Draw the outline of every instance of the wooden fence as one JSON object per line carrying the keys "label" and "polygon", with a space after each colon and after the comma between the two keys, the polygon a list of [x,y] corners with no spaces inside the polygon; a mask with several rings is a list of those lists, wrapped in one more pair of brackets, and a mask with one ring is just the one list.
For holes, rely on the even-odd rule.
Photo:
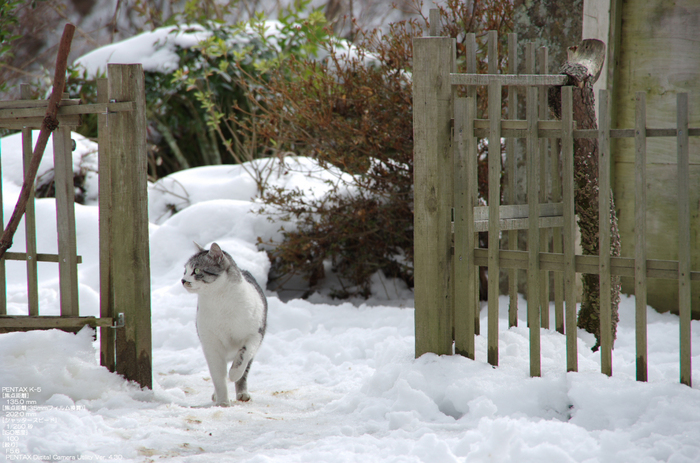
{"label": "wooden fence", "polygon": [[[144,75],[140,65],[108,65],[108,78],[97,80],[97,104],[81,104],[81,100],[62,99],[58,113],[59,126],[53,133],[53,146],[58,242],[58,254],[40,253],[36,245],[36,225],[33,195],[29,202],[25,216],[26,252],[7,252],[0,262],[0,333],[55,328],[74,332],[86,325],[100,328],[101,364],[148,388],[152,386],[149,241],[148,235],[146,129]],[[99,193],[100,317],[79,316],[77,266],[82,260],[76,251],[76,226],[74,212],[74,195],[71,129],[80,125],[82,114],[98,114],[99,147],[98,151]],[[21,100],[0,102],[0,128],[21,129],[25,170],[32,153],[32,130],[40,127],[46,111],[47,101],[30,100],[28,86],[21,86]],[[5,260],[26,261],[28,306],[26,315],[7,315]],[[56,262],[59,268],[60,316],[40,316],[37,268],[39,262]],[[0,175],[0,206],[2,205],[2,179]],[[0,207],[0,233],[4,224]]]}
{"label": "wooden fence", "polygon": [[[535,74],[536,51],[531,43],[526,48],[526,74],[517,75],[517,35],[509,34],[509,74],[497,74],[497,34],[490,31],[488,52],[489,74],[476,74],[475,35],[467,35],[467,74],[456,73],[455,39],[434,36],[414,39],[413,95],[414,99],[415,297],[416,358],[426,352],[463,355],[474,359],[474,335],[479,333],[478,266],[488,266],[488,363],[498,365],[498,305],[500,268],[509,270],[510,326],[517,325],[517,269],[527,270],[527,316],[530,333],[530,375],[540,377],[540,327],[549,328],[549,271],[554,273],[555,327],[567,337],[567,371],[577,371],[576,274],[599,274],[601,283],[601,371],[612,375],[611,275],[634,277],[636,284],[636,324],[637,380],[647,380],[646,278],[677,279],[680,298],[680,382],[691,385],[691,327],[690,280],[700,280],[700,272],[691,272],[688,136],[700,136],[700,129],[688,127],[688,94],[678,94],[677,128],[646,128],[645,93],[637,93],[637,124],[631,129],[610,129],[610,100],[606,91],[599,92],[599,130],[576,130],[573,118],[572,87],[562,87],[562,120],[547,120],[547,87],[565,85],[565,75]],[[635,258],[611,257],[608,251],[596,256],[575,254],[575,235],[573,146],[575,138],[597,138],[599,145],[600,224],[610,224],[610,138],[634,137],[636,144],[636,249]],[[646,139],[650,137],[677,137],[678,165],[679,261],[647,260],[645,251],[646,177]],[[477,206],[477,151],[479,138],[488,140],[488,146],[499,148],[488,153],[488,207]],[[515,139],[525,140],[528,204],[516,204],[515,159]],[[488,119],[477,118],[476,86],[488,86]],[[551,166],[562,166],[562,171],[551,169],[551,182],[545,181],[547,145],[551,139],[561,139],[561,155],[552,142]],[[526,87],[526,120],[517,120],[517,87]],[[600,226],[600,250],[610,250],[610,226]],[[517,230],[527,230],[528,251],[517,250]],[[505,167],[507,205],[501,205],[501,166]],[[507,119],[502,118],[502,87],[508,87]],[[488,249],[479,249],[478,234],[488,231]],[[499,249],[501,231],[509,233],[509,249]],[[457,98],[456,86],[467,86],[467,98]],[[546,70],[546,51],[540,51],[539,67]],[[506,138],[506,162],[502,162],[501,139]],[[551,253],[548,245],[551,228],[554,244]]]}

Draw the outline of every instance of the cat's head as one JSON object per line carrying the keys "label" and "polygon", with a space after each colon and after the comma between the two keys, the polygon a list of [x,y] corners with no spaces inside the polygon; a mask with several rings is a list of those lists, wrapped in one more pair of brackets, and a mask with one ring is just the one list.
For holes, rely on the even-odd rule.
{"label": "cat's head", "polygon": [[230,255],[221,249],[218,244],[213,243],[208,251],[197,243],[195,243],[199,251],[191,257],[186,264],[184,275],[181,281],[185,289],[192,293],[198,293],[207,289],[220,281],[222,276],[235,274],[239,273],[235,263]]}

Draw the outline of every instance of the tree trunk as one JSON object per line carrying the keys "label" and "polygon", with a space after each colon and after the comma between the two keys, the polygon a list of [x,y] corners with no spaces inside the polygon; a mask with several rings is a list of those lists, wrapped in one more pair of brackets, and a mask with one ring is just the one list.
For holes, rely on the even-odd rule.
{"label": "tree trunk", "polygon": [[[598,165],[599,159],[598,140],[594,138],[577,138],[574,142],[574,153],[575,211],[578,216],[578,223],[581,234],[583,255],[598,255],[599,247],[599,200]],[[570,80],[569,85],[574,85],[573,96],[574,119],[578,129],[597,129],[593,84],[597,78],[582,66],[568,62],[562,66],[561,73],[569,76]],[[600,287],[599,276],[594,274],[583,274],[583,296],[577,322],[577,326],[595,335],[596,343],[592,350],[597,351],[600,346]],[[621,285],[620,276],[612,276],[611,292],[612,340],[616,340],[616,330],[619,319],[618,310]],[[621,244],[613,197],[611,193],[610,215],[611,219],[611,256],[620,256]],[[561,88],[552,87],[549,94],[549,102],[550,108],[557,118],[561,119]]]}
{"label": "tree trunk", "polygon": [[[575,211],[577,215],[584,255],[598,255],[599,247],[599,232],[598,165],[598,139],[578,138],[574,142],[575,196]],[[583,274],[583,297],[578,316],[578,327],[595,335],[596,343],[592,350],[597,351],[600,345],[600,287],[599,276],[594,274]],[[595,113],[595,99],[592,84],[587,84],[581,89],[575,88],[573,92],[574,98],[574,118],[579,129],[598,129]],[[620,297],[620,277],[614,275],[611,287],[612,339],[616,340],[616,330],[619,319],[618,308]],[[610,213],[611,221],[611,256],[620,256],[620,239],[614,202],[611,195]]]}

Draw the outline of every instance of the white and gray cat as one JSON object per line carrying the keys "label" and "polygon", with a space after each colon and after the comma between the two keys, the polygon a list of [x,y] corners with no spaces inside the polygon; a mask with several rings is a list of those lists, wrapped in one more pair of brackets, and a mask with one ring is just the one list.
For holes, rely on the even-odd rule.
{"label": "white and gray cat", "polygon": [[228,389],[226,381],[226,370],[229,362],[232,362],[228,375],[231,381],[235,382],[237,401],[250,401],[250,396],[247,390],[247,377],[253,358],[262,342],[266,330],[267,312],[267,299],[262,289],[248,271],[239,269],[232,257],[215,243],[207,250],[195,243],[199,251],[190,258],[186,264],[182,283],[186,290],[198,295],[196,322],[197,331],[210,372],[215,390],[212,400],[219,406],[229,406]]}

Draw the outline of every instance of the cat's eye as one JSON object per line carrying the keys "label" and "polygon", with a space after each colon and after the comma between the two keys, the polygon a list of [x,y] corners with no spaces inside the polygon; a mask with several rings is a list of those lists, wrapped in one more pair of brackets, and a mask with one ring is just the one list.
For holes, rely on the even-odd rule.
{"label": "cat's eye", "polygon": [[199,268],[195,268],[194,270],[194,274],[198,274],[200,273],[200,269]]}

